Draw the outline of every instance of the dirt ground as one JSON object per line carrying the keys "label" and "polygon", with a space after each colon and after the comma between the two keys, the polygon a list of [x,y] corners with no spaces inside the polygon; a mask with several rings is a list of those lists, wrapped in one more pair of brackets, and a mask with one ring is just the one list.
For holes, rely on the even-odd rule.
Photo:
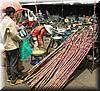
{"label": "dirt ground", "polygon": [[[99,88],[99,82],[98,77],[99,75],[98,70],[99,68],[97,63],[96,66],[96,67],[92,73],[90,71],[89,64],[91,67],[91,63],[88,63],[86,67],[85,65],[82,69],[77,70],[74,74],[74,78],[70,81],[69,81],[68,85],[67,83],[64,89],[66,91],[67,89],[70,90],[87,90],[85,89],[92,90],[90,89],[94,90],[98,90]],[[9,89],[11,91],[12,90],[16,91],[14,90],[20,90],[20,89],[24,91],[26,90],[29,91],[30,89],[25,83],[13,86],[10,85],[9,82],[6,81],[6,82],[4,89],[4,90],[8,91]],[[25,62],[24,64],[25,68],[24,72],[25,71],[33,66],[28,62]],[[4,68],[5,70],[6,80],[7,80],[6,68]]]}
{"label": "dirt ground", "polygon": [[[91,71],[91,66],[92,66],[91,62],[86,63],[88,64],[82,64],[85,65],[81,67],[76,70],[77,71],[73,73],[73,77],[68,83],[68,85],[67,83],[64,89],[65,91],[68,90],[87,90],[85,89],[92,90],[98,90],[99,88],[99,77],[98,79],[99,75],[99,70],[98,72],[99,68],[99,63],[95,63],[95,65],[94,69],[92,73],[91,73],[90,69]],[[29,91],[30,89],[26,84],[26,83],[19,84],[19,85],[12,86],[8,83],[10,82],[7,82],[7,78],[6,67],[1,67],[4,69],[5,77],[5,81],[6,81],[5,83],[5,87],[3,89],[7,91],[10,90],[10,91],[13,90],[13,91],[17,90],[17,91],[21,89],[21,91]],[[25,68],[23,72],[24,72],[31,68],[33,65],[30,64],[30,58],[29,58],[23,63],[25,64],[23,64]]]}

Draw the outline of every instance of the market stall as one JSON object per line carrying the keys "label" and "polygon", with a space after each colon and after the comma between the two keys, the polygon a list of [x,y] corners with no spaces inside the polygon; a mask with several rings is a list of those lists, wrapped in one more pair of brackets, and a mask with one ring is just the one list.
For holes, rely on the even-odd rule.
{"label": "market stall", "polygon": [[[96,30],[95,23],[96,23],[93,18],[93,21],[87,22],[86,21],[81,24],[80,23],[76,21],[69,23],[66,24],[66,22],[65,22],[65,26],[67,26],[66,31],[71,31],[69,36],[53,51],[39,62],[40,63],[36,65],[31,68],[25,75],[24,82],[26,82],[28,86],[32,88],[32,89],[39,90],[42,88],[44,90],[62,90],[74,72],[79,66],[82,62],[83,60],[86,56],[91,48],[94,47],[94,42],[96,35],[95,36]],[[56,29],[53,27],[54,28],[50,30],[54,30],[53,31],[59,30],[58,32],[60,31],[58,26],[55,27],[57,27]],[[49,31],[50,29],[44,25],[48,30],[52,35],[52,31]],[[92,69],[94,65],[94,59],[92,60],[93,64]],[[58,24],[54,22],[53,22],[51,23],[55,23],[56,26]],[[95,7],[94,9],[94,16],[95,14]],[[72,25],[71,27],[67,27],[70,25]],[[38,4],[40,3],[35,2]],[[82,26],[81,28],[79,27]],[[94,58],[94,53],[93,56]],[[69,0],[68,2],[70,2]],[[93,1],[92,3],[94,3]]]}
{"label": "market stall", "polygon": [[36,90],[40,90],[42,88],[44,90],[62,90],[63,88],[66,84],[70,78],[70,77],[79,65],[80,65],[84,58],[87,54],[91,48],[93,43],[93,33],[94,31],[92,27],[90,26],[91,27],[84,28],[80,31],[75,32],[70,35],[59,47],[52,52],[46,57],[42,60],[40,62],[38,65],[36,65],[33,67],[28,71],[24,80],[29,86],[30,87]]}

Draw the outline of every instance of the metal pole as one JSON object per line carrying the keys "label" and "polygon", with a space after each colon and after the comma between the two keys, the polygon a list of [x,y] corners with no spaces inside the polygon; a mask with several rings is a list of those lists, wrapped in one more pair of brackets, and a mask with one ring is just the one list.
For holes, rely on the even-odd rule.
{"label": "metal pole", "polygon": [[36,15],[38,13],[37,6],[38,5],[35,5]]}
{"label": "metal pole", "polygon": [[62,1],[62,18],[63,16],[63,0]]}
{"label": "metal pole", "polygon": [[94,16],[96,13],[95,14],[96,5],[96,0],[94,0]]}
{"label": "metal pole", "polygon": [[[95,45],[95,34],[94,33],[95,29],[94,31],[95,23],[94,21],[93,24],[93,55],[92,68],[92,73],[94,69],[94,64],[95,64],[94,60],[95,62],[94,58],[95,54],[94,50],[95,46],[94,43]],[[96,0],[94,0],[94,17],[96,15],[95,11],[96,7]]]}
{"label": "metal pole", "polygon": [[[38,14],[37,4],[36,6],[35,4],[36,16],[39,17]],[[40,22],[38,21],[39,26],[40,24]],[[36,2],[37,2],[37,1],[36,0]]]}

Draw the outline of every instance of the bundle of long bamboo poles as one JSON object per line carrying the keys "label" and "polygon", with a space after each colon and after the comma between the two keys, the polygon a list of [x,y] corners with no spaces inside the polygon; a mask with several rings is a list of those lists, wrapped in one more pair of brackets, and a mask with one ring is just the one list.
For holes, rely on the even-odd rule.
{"label": "bundle of long bamboo poles", "polygon": [[51,53],[46,57],[37,65],[36,65],[28,71],[24,80],[29,86],[30,87],[35,89],[36,90],[47,90],[47,91],[51,89],[52,90],[56,90],[54,89],[60,90],[64,87],[67,81],[72,74],[82,61],[87,54],[91,47],[92,47],[93,39],[93,35],[92,37],[93,30],[91,29],[84,29],[80,32],[73,33],[70,37],[69,35],[69,37],[66,41],[61,44],[56,50]]}

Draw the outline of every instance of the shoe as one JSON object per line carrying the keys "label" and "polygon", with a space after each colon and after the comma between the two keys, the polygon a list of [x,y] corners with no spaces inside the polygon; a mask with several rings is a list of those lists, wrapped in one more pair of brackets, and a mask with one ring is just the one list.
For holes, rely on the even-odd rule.
{"label": "shoe", "polygon": [[8,79],[7,82],[8,82],[12,81]]}
{"label": "shoe", "polygon": [[18,79],[15,84],[17,84],[15,85],[23,83],[23,80],[19,79]]}
{"label": "shoe", "polygon": [[14,83],[10,82],[11,87],[12,86],[17,85]]}
{"label": "shoe", "polygon": [[23,80],[19,79],[15,82],[10,82],[11,87],[12,86],[17,85],[23,83]]}
{"label": "shoe", "polygon": [[8,77],[7,82],[11,82],[11,77]]}

